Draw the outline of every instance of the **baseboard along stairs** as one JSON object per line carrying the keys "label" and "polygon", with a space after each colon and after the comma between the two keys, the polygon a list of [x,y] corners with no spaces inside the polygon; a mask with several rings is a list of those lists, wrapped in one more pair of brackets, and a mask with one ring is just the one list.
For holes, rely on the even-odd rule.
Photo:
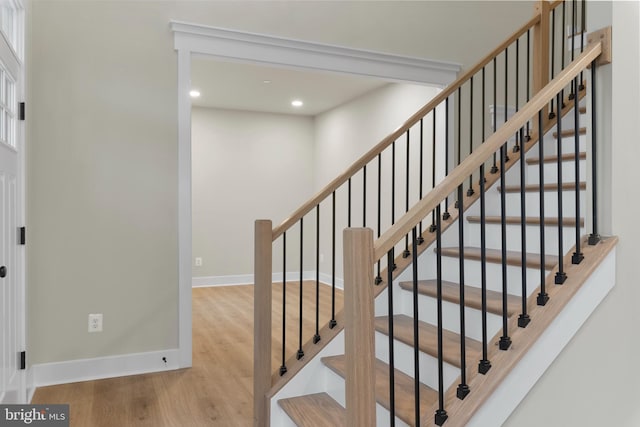
{"label": "baseboard along stairs", "polygon": [[[267,220],[256,221],[254,408],[254,426],[501,426],[615,284],[615,249],[618,238],[598,235],[596,109],[595,86],[597,65],[610,62],[609,28],[588,35],[589,44],[562,53],[563,45],[548,42],[564,27],[549,25],[552,8],[573,8],[572,15],[584,15],[585,2],[539,2],[534,18],[444,91],[277,228]],[[327,324],[320,324],[320,300],[315,307],[303,307],[301,299],[298,313],[280,313],[281,325],[272,324],[272,312],[286,305],[272,305],[271,281],[274,267],[290,272],[292,259],[299,259],[300,271],[323,250],[332,251],[332,280],[344,279],[344,309],[328,303]],[[286,322],[297,322],[306,308],[316,310],[315,333],[305,338],[301,321],[298,335],[286,334]],[[496,105],[501,96],[505,105],[514,106],[516,113],[498,126],[495,120],[485,129],[489,104]],[[316,250],[304,255],[304,236],[316,242]],[[359,198],[352,195],[352,184],[361,181]],[[549,67],[550,58],[561,58],[561,64]],[[294,341],[296,350],[289,354],[287,342]],[[302,287],[301,282],[289,281],[282,285]],[[286,300],[286,286],[278,298]],[[435,117],[446,117],[441,127]],[[447,166],[438,169],[437,158]]]}

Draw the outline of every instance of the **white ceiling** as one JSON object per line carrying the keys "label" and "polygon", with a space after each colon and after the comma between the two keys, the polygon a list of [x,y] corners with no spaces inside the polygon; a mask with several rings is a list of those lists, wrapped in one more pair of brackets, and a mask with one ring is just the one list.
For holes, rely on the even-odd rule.
{"label": "white ceiling", "polygon": [[[390,82],[374,78],[305,70],[295,70],[221,61],[203,56],[199,56],[192,59],[192,88],[200,91],[201,97],[192,99],[193,106],[203,107],[314,116],[358,97],[367,92],[385,85]],[[290,103],[295,99],[303,100],[304,104],[301,108],[293,108]]]}

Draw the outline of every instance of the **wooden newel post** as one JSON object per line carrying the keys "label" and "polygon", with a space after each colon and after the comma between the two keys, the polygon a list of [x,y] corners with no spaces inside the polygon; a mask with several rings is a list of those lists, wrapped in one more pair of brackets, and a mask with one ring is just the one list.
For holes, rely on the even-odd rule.
{"label": "wooden newel post", "polygon": [[270,423],[270,407],[265,394],[271,389],[271,336],[272,296],[272,222],[268,220],[256,220],[255,225],[254,279],[254,423],[254,427],[268,427]]}
{"label": "wooden newel post", "polygon": [[347,370],[346,375],[346,398],[347,426],[376,426],[375,375],[374,371],[375,355],[374,337],[373,258],[373,230],[366,228],[349,228],[344,231],[344,302],[345,324],[345,350]]}
{"label": "wooden newel post", "polygon": [[[539,0],[535,6],[535,15],[540,15],[540,21],[534,26],[533,45],[533,54],[532,71],[533,77],[531,97],[535,96],[549,82],[550,72],[550,3],[546,0]],[[543,124],[548,121],[549,107],[543,108]],[[534,130],[537,130],[537,121],[534,121]]]}

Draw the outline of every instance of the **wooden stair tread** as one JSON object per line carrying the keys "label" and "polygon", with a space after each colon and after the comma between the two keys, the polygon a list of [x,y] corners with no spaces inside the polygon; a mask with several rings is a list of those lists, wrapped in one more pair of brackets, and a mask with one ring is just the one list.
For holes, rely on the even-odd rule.
{"label": "wooden stair tread", "polygon": [[[543,163],[556,163],[558,159],[558,155],[550,155],[543,158]],[[561,156],[561,161],[575,161],[575,153],[566,153]],[[531,165],[540,163],[540,158],[526,158],[526,163]],[[579,152],[579,159],[585,160],[587,152]]]}
{"label": "wooden stair tread", "polygon": [[[509,185],[505,186],[505,192],[509,193],[513,193],[520,192],[520,185],[516,184],[517,185]],[[529,184],[525,186],[525,192],[538,192],[540,188],[539,184]],[[544,184],[543,189],[545,191],[558,191],[558,185],[559,184],[555,183]],[[575,190],[575,182],[564,182],[561,187],[564,190]],[[586,182],[580,182],[578,187],[582,190],[586,190]],[[501,186],[497,187],[498,191],[501,191]]]}
{"label": "wooden stair tread", "polygon": [[[395,404],[396,416],[412,426],[415,419],[414,393],[415,387],[415,383],[413,378],[396,369],[394,370],[395,394]],[[390,409],[389,378],[389,365],[377,359],[376,358],[375,369],[375,393],[377,402],[387,409]],[[420,384],[420,396],[421,398],[420,409],[421,416],[431,416],[430,411],[431,407],[438,401],[438,392],[423,384]],[[323,357],[322,362],[328,367],[343,378],[346,376],[346,357],[342,355],[335,356]]]}
{"label": "wooden stair tread", "polygon": [[313,394],[278,400],[278,403],[287,414],[298,427],[322,427],[347,426],[347,422],[346,409],[337,402],[326,393]]}
{"label": "wooden stair tread", "polygon": [[[443,360],[450,364],[459,368],[461,364],[460,357],[460,335],[447,330],[443,330]],[[419,347],[421,351],[434,357],[438,357],[437,350],[437,327],[425,322],[419,321]],[[394,338],[410,346],[413,346],[413,319],[405,315],[394,315]],[[480,360],[482,351],[482,343],[467,337],[466,340],[466,348],[467,364],[470,366]],[[377,331],[385,334],[389,334],[388,323],[388,316],[382,316],[375,319],[375,326]]]}
{"label": "wooden stair tread", "polygon": [[[486,258],[487,262],[500,264],[502,259],[502,251],[498,249],[490,249],[486,248]],[[507,251],[507,265],[518,266],[522,266],[521,252],[513,251]],[[474,247],[465,247],[464,250],[465,259],[477,260],[481,260],[481,252],[480,248]],[[540,268],[541,264],[540,254],[526,253],[527,267],[532,268]],[[545,258],[545,269],[550,270],[558,264],[558,256],[546,255]],[[459,255],[459,247],[450,247],[448,248],[442,248],[441,252],[443,256],[453,257],[457,258]]]}
{"label": "wooden stair tread", "polygon": [[[501,216],[486,216],[484,221],[488,224],[501,224]],[[519,225],[521,222],[521,216],[509,216],[505,218],[506,224],[514,224]],[[545,217],[545,226],[557,226],[560,220],[556,217]],[[524,222],[528,225],[540,225],[540,217],[526,217]],[[563,226],[576,226],[576,217],[563,217]],[[471,223],[480,223],[480,216],[471,216],[471,215],[466,218]],[[580,225],[584,227],[584,219],[580,217]]]}
{"label": "wooden stair tread", "polygon": [[[565,137],[574,136],[575,134],[575,130],[573,129],[566,129],[561,132],[561,137]],[[581,127],[579,130],[579,135],[586,135],[586,127]],[[554,138],[558,139],[558,136],[557,131],[553,133]]]}
{"label": "wooden stair tread", "polygon": [[582,106],[580,107],[579,108],[579,113],[582,114],[586,114],[587,108],[586,106]]}
{"label": "wooden stair tread", "polygon": [[[482,292],[481,288],[470,286],[465,286],[464,289],[465,306],[480,310],[482,309]],[[442,281],[442,296],[443,300],[458,304],[460,300],[459,288],[459,284],[447,281]],[[502,315],[502,293],[494,291],[486,290],[487,307],[487,311],[498,315]],[[430,297],[437,298],[437,281],[433,279],[431,280],[419,280],[417,285],[419,293]],[[512,295],[507,295],[507,312],[509,316],[517,313],[520,308],[521,300],[519,297]],[[399,283],[401,288],[409,291],[413,291],[413,285],[411,281]]]}

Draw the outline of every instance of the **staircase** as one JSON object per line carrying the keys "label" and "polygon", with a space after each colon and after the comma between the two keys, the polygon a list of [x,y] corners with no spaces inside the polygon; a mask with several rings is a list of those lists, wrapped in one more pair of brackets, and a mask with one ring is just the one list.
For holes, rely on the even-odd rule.
{"label": "staircase", "polygon": [[[595,58],[602,58],[603,44],[593,44],[572,53],[573,60],[545,81],[520,103],[518,76],[515,80],[516,114],[499,126],[494,116],[490,134],[474,147],[473,100],[466,119],[461,112],[461,94],[465,88],[473,98],[473,83],[482,75],[483,109],[475,113],[485,121],[485,69],[493,61],[493,106],[496,100],[497,53],[504,52],[505,76],[504,105],[508,105],[508,52],[534,29],[534,49],[540,54],[541,33],[549,32],[549,13],[564,2],[540,2],[536,17],[417,114],[275,230],[267,220],[256,222],[256,250],[255,425],[299,426],[442,425],[500,425],[614,284],[613,269],[616,239],[599,237],[595,215],[589,216],[587,200],[598,201],[587,168],[595,153],[587,125],[594,124],[585,79],[586,65],[596,68]],[[299,220],[300,273],[303,269],[303,218],[315,210],[316,260],[321,249],[321,205],[331,201],[333,249],[336,245],[336,193],[345,182],[348,186],[348,222],[352,212],[352,181],[363,175],[362,211],[367,212],[367,168],[377,170],[378,182],[376,242],[371,229],[346,229],[343,242],[345,307],[342,313],[332,308],[331,321],[323,327],[317,323],[315,335],[305,344],[300,331],[298,351],[287,359],[283,347],[280,367],[274,370],[271,361],[271,323],[272,242],[283,236],[282,272],[287,272],[286,237]],[[392,168],[396,166],[396,145],[406,141],[406,197],[395,200],[396,172],[391,172],[391,225],[381,230],[382,154],[389,148]],[[410,145],[420,123],[420,197],[410,206]],[[424,122],[432,119],[433,179],[430,191],[422,192]],[[459,159],[436,181],[436,133],[445,133],[445,152]],[[462,159],[461,122],[470,122],[468,155]],[[456,127],[457,149],[449,148],[449,130]],[[451,95],[457,106],[457,120],[449,121]],[[437,125],[436,114],[447,114],[444,132]],[[559,57],[552,46],[542,59]]]}

